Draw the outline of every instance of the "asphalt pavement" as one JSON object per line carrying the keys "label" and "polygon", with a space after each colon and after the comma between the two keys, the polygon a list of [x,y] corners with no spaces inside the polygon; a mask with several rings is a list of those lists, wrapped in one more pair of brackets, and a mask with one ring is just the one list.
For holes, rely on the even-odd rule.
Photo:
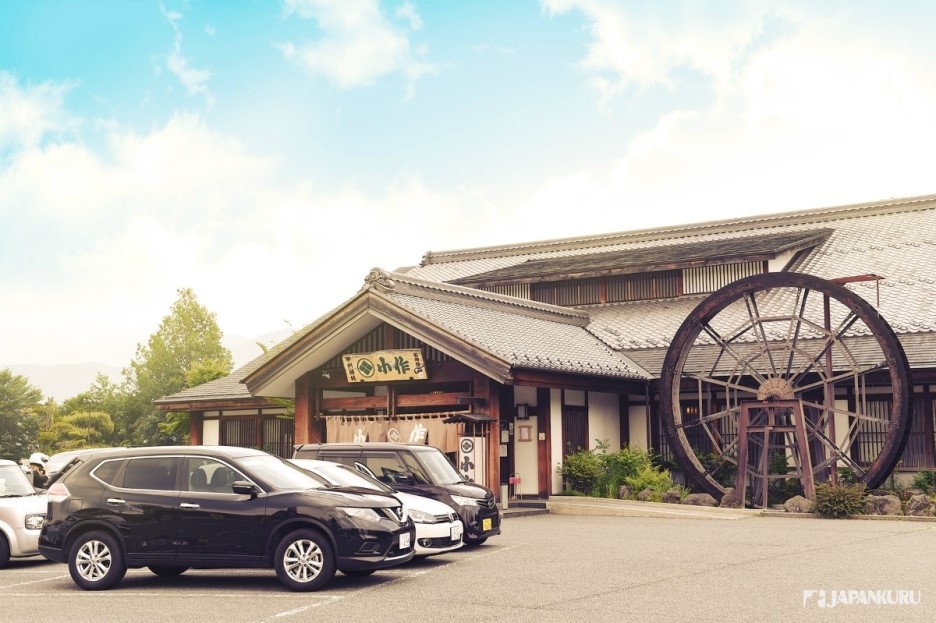
{"label": "asphalt pavement", "polygon": [[385,570],[363,579],[338,575],[330,586],[316,593],[292,593],[281,588],[272,570],[190,571],[176,578],[159,578],[145,570],[132,570],[114,590],[90,593],[75,588],[65,566],[38,559],[15,561],[0,573],[0,600],[3,621],[82,622],[161,622],[286,623],[312,621],[464,622],[493,621],[547,622],[588,621],[796,622],[803,621],[936,621],[936,522],[835,520],[686,509],[684,514],[663,516],[622,516],[596,513],[593,502],[581,501],[580,514],[559,513],[550,500],[546,509],[507,509],[500,535],[479,546]]}

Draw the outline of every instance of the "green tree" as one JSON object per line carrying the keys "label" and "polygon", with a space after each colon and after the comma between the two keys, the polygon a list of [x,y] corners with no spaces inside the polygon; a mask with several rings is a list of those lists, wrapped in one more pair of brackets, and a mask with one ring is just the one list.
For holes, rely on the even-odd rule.
{"label": "green tree", "polygon": [[198,303],[192,289],[180,289],[169,315],[164,317],[157,332],[151,335],[146,345],[138,345],[135,358],[124,372],[127,397],[125,406],[132,442],[141,445],[171,445],[185,443],[188,433],[188,414],[174,414],[164,419],[151,402],[155,399],[176,393],[190,386],[190,378],[203,382],[215,373],[215,378],[229,374],[234,364],[230,351],[221,344],[222,333],[216,321],[216,316]]}
{"label": "green tree", "polygon": [[41,390],[31,385],[26,377],[14,374],[8,369],[2,369],[0,373],[0,456],[14,460],[26,457],[36,448],[41,417],[39,411],[42,395]]}

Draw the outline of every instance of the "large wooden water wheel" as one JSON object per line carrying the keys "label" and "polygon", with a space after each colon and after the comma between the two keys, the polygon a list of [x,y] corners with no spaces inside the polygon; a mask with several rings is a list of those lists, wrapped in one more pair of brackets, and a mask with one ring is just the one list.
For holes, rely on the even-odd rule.
{"label": "large wooden water wheel", "polygon": [[[857,294],[836,283],[800,273],[772,273],[740,279],[716,291],[701,302],[680,326],[666,355],[661,374],[660,410],[672,454],[694,486],[717,497],[736,482],[752,484],[744,496],[755,506],[767,505],[768,479],[800,479],[807,495],[813,483],[835,481],[841,476],[879,487],[899,461],[911,428],[909,365],[898,338],[876,309]],[[790,466],[772,474],[768,466]]]}

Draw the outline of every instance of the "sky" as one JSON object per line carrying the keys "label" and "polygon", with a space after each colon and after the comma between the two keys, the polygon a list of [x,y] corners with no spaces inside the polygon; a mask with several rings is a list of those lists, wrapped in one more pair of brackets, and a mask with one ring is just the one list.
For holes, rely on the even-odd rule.
{"label": "sky", "polygon": [[936,193],[932,149],[936,142],[936,3],[928,0],[789,2],[570,0],[31,0],[0,5],[0,365],[97,363],[125,367],[169,312],[180,288],[191,288],[228,336],[250,337],[307,324],[357,293],[371,267],[391,269],[418,264],[424,253],[622,231]]}

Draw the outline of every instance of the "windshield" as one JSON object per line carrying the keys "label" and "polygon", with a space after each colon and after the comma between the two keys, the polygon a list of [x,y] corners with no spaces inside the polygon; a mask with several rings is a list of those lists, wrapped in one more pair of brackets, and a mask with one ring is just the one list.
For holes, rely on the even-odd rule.
{"label": "windshield", "polygon": [[443,453],[436,451],[415,451],[414,455],[427,473],[431,482],[438,485],[453,484],[465,481],[449,460]]}
{"label": "windshield", "polygon": [[29,480],[18,465],[5,465],[0,467],[0,497],[18,497],[35,494],[36,492]]}
{"label": "windshield", "polygon": [[306,468],[334,485],[346,487],[354,487],[372,489],[392,494],[393,490],[382,483],[352,468],[338,464],[325,464]]}
{"label": "windshield", "polygon": [[326,487],[328,483],[321,478],[286,461],[272,455],[257,455],[241,458],[239,462],[250,474],[277,489],[297,490],[306,489],[318,489]]}

